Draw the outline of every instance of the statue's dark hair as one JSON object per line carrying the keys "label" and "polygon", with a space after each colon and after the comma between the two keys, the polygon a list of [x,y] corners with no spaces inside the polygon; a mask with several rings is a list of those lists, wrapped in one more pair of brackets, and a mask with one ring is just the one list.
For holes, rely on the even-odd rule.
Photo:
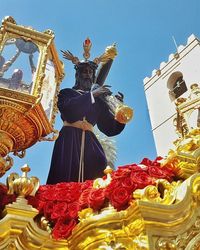
{"label": "statue's dark hair", "polygon": [[75,86],[74,84],[73,89],[79,89],[80,87],[80,74],[84,67],[89,66],[93,71],[93,77],[92,81],[94,84],[95,78],[95,76],[96,70],[98,66],[97,64],[91,61],[86,61],[88,62],[81,62],[74,67],[76,71],[75,77],[76,79]]}

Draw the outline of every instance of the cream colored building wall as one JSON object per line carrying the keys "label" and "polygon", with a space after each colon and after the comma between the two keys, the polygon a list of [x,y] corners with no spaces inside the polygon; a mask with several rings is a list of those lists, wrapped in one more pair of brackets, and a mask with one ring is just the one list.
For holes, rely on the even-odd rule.
{"label": "cream colored building wall", "polygon": [[184,46],[182,45],[178,47],[179,58],[175,59],[174,54],[169,55],[169,59],[168,62],[161,62],[159,70],[153,70],[151,78],[146,77],[144,80],[144,87],[148,106],[151,123],[155,142],[158,155],[165,156],[170,148],[173,146],[172,142],[179,137],[175,134],[175,129],[173,123],[173,118],[176,117],[176,109],[174,101],[170,100],[169,92],[169,88],[167,86],[167,82],[172,73],[179,71],[183,74],[183,78],[185,82],[188,89],[181,97],[188,97],[190,90],[190,85],[194,83],[200,83],[200,43],[198,39],[192,34],[188,39],[187,44]]}
{"label": "cream colored building wall", "polygon": [[169,150],[174,148],[173,141],[175,141],[177,138],[177,134],[176,134],[172,125],[173,123],[173,118],[176,116],[174,116],[172,117],[160,126],[157,129],[153,130],[153,134],[157,151],[157,155],[162,157],[166,156]]}

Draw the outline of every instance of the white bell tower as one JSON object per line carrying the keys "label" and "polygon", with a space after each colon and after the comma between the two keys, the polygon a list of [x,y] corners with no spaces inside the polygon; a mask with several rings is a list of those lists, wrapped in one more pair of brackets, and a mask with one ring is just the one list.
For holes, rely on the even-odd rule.
{"label": "white bell tower", "polygon": [[186,46],[181,45],[177,48],[177,52],[174,54],[170,54],[167,62],[161,62],[160,68],[152,71],[152,76],[144,78],[144,88],[146,96],[149,112],[152,128],[152,130],[156,146],[157,154],[163,156],[167,155],[169,149],[173,147],[173,142],[179,137],[176,133],[174,124],[177,116],[175,103],[178,98],[187,98],[191,91],[190,86],[195,83],[200,84],[200,42],[198,38],[192,35],[188,38]]}

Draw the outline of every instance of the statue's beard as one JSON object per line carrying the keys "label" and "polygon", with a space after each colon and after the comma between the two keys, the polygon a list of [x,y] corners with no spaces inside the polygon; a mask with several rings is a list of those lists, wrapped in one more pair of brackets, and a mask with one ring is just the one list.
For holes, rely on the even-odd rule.
{"label": "statue's beard", "polygon": [[85,91],[90,91],[91,89],[92,83],[92,79],[88,78],[83,78],[85,79],[80,79],[79,83],[80,89],[84,90]]}

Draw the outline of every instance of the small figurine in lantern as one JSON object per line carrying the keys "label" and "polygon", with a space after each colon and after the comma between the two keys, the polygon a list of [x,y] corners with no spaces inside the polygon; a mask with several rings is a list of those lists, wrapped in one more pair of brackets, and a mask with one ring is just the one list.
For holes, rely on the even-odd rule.
{"label": "small figurine in lantern", "polygon": [[[27,42],[22,39],[18,38],[19,39],[11,39],[6,42],[2,54],[0,64],[1,68],[0,66],[1,83],[4,83],[3,87],[10,89],[17,90],[26,93],[31,93],[31,89],[35,71],[36,73],[36,68],[34,64],[34,54],[38,54],[38,49],[37,45],[32,42],[29,41]],[[6,61],[5,58],[6,58],[12,53],[10,52],[14,53],[14,55]],[[30,69],[28,70],[27,71],[26,64],[27,66],[27,61],[29,61],[29,65]],[[26,80],[26,81],[22,79],[23,78],[27,79]],[[19,67],[20,65],[20,68],[16,68]],[[28,59],[27,58],[28,55]]]}

